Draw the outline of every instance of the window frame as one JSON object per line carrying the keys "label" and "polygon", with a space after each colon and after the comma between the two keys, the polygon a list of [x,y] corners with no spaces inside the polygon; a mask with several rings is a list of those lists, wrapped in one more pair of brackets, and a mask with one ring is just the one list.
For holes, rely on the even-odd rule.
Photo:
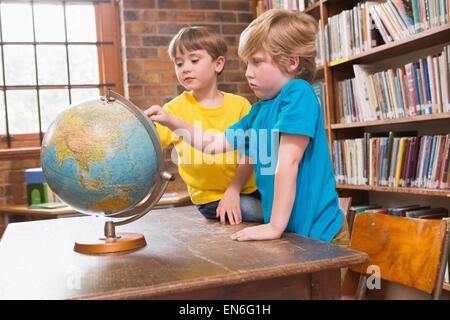
{"label": "window frame", "polygon": [[[105,95],[108,88],[122,95],[124,94],[121,48],[119,3],[115,0],[77,0],[72,2],[84,2],[93,3],[95,11],[97,37],[99,84],[100,95]],[[20,159],[40,157],[41,142],[45,132],[38,133],[16,134],[9,134],[9,140],[7,134],[0,134],[0,160],[9,159]],[[69,0],[58,0],[48,1],[30,0],[30,3],[68,3],[72,1]],[[6,95],[6,83],[0,88]],[[80,88],[76,85],[73,86],[69,85],[61,88]],[[38,84],[33,88],[45,88],[46,86],[39,86]],[[2,2],[22,2],[20,1],[8,1],[2,0]]]}

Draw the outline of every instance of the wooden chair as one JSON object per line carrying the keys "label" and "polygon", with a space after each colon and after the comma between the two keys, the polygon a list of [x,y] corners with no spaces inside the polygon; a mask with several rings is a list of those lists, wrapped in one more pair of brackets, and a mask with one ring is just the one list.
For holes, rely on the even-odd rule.
{"label": "wooden chair", "polygon": [[367,268],[372,265],[379,267],[379,278],[423,291],[431,295],[430,298],[438,300],[441,294],[444,275],[449,254],[450,232],[450,218],[445,218],[441,220],[414,219],[371,213],[359,213],[355,219],[350,248],[367,253],[369,257],[369,263],[365,265],[350,267],[351,270],[360,273],[360,277],[355,299],[363,299],[366,292],[368,276],[373,272],[367,273]]}

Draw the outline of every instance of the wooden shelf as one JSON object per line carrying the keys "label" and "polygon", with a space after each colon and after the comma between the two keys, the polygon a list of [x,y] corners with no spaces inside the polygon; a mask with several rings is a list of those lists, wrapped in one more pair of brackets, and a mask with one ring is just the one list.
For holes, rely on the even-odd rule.
{"label": "wooden shelf", "polygon": [[360,64],[361,63],[367,64],[376,62],[387,58],[404,54],[408,52],[416,51],[420,49],[426,48],[445,43],[441,39],[450,39],[450,23],[445,25],[421,32],[408,38],[375,47],[370,50],[357,55],[335,61],[329,62],[329,68],[334,68],[351,66],[356,63]]}
{"label": "wooden shelf", "polygon": [[401,193],[412,194],[416,194],[434,196],[446,197],[450,198],[450,190],[446,189],[437,189],[415,188],[389,187],[377,186],[352,185],[347,184],[336,184],[336,189],[347,189],[358,190],[373,191]]}
{"label": "wooden shelf", "polygon": [[450,119],[450,112],[444,112],[446,113],[435,114],[421,115],[409,117],[402,118],[388,119],[365,122],[343,123],[331,124],[331,129],[343,129],[361,127],[373,126],[390,125],[404,123],[410,123],[424,121],[440,120],[445,119]]}

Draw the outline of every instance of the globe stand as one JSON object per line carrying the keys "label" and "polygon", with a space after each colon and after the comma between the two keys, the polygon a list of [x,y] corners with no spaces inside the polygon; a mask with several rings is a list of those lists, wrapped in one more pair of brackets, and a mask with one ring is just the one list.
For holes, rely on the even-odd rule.
{"label": "globe stand", "polygon": [[174,176],[165,171],[160,171],[164,166],[162,150],[158,134],[155,128],[141,110],[123,97],[113,92],[108,89],[106,97],[102,97],[103,103],[113,103],[117,100],[130,110],[145,126],[152,140],[156,150],[158,161],[159,174],[155,174],[155,183],[151,193],[147,197],[141,205],[133,209],[115,213],[116,214],[105,213],[105,215],[118,215],[130,217],[128,219],[116,222],[110,221],[106,221],[104,229],[104,237],[75,242],[74,251],[85,254],[99,254],[116,252],[137,249],[146,246],[146,242],[144,236],[138,233],[115,233],[115,226],[126,224],[136,220],[140,218],[151,210],[157,203],[164,193],[169,182],[174,180]]}

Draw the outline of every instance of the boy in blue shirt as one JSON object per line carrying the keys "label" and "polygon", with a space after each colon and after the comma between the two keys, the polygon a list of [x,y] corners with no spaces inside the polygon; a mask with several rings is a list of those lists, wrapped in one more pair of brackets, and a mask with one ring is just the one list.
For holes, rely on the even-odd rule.
{"label": "boy in blue shirt", "polygon": [[315,40],[317,32],[317,22],[305,13],[283,10],[270,10],[261,15],[248,26],[241,35],[238,54],[247,65],[246,77],[252,90],[262,100],[253,105],[248,115],[222,133],[213,134],[207,131],[200,131],[182,120],[169,115],[158,106],[153,106],[145,111],[151,120],[159,122],[172,130],[181,129],[187,130],[190,134],[183,137],[185,142],[189,143],[196,149],[214,154],[236,149],[250,157],[255,167],[255,180],[262,197],[262,203],[265,224],[245,228],[233,234],[231,238],[237,241],[274,239],[279,238],[285,230],[316,239],[345,245],[348,241],[348,233],[345,219],[338,205],[334,174],[319,103],[313,89],[308,82],[314,78],[316,53]]}

